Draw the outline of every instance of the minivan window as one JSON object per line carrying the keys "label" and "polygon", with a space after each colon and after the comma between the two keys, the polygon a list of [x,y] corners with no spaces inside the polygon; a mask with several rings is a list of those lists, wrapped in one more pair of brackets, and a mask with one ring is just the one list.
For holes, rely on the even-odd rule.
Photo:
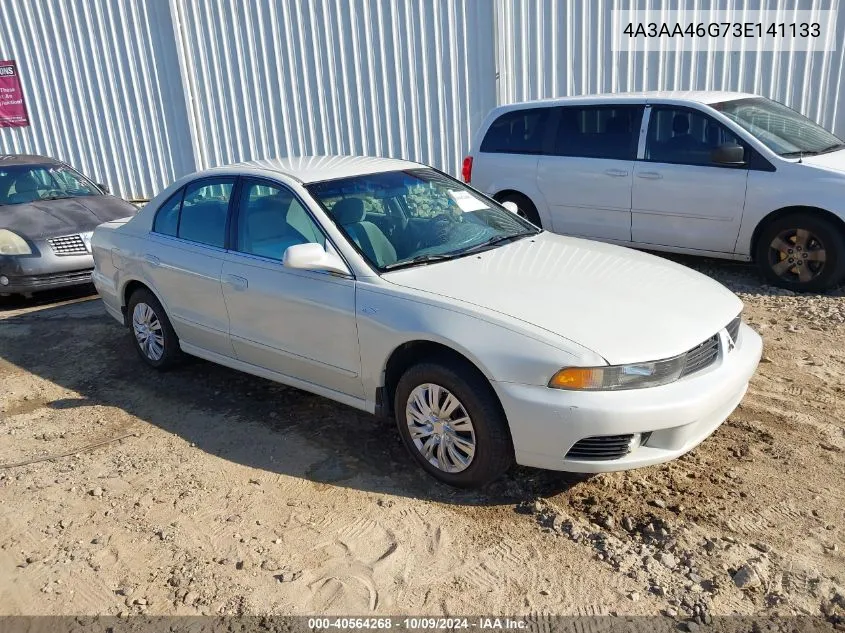
{"label": "minivan window", "polygon": [[495,153],[538,154],[542,153],[542,148],[545,136],[545,128],[550,108],[535,108],[533,109],[521,109],[508,112],[502,115],[491,124],[480,147],[481,152]]}
{"label": "minivan window", "polygon": [[742,127],[773,151],[782,156],[791,157],[823,153],[845,148],[845,143],[836,136],[796,111],[784,105],[762,97],[754,97],[716,103],[711,106]]}
{"label": "minivan window", "polygon": [[562,107],[554,147],[554,154],[560,156],[628,160],[634,160],[636,156],[643,110],[642,106],[604,106]]}
{"label": "minivan window", "polygon": [[713,165],[711,152],[721,145],[730,144],[744,145],[735,134],[706,114],[684,108],[664,107],[653,107],[650,117],[645,150],[645,159],[650,161],[701,166]]}

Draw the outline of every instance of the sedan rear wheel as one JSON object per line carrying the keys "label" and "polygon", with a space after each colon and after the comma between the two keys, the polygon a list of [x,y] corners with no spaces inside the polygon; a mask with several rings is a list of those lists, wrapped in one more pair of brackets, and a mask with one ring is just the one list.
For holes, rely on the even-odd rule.
{"label": "sedan rear wheel", "polygon": [[152,292],[145,288],[139,288],[130,297],[127,308],[132,332],[134,345],[140,357],[149,365],[160,370],[164,370],[173,366],[183,359],[183,354],[180,348],[178,338],[161,304]]}
{"label": "sedan rear wheel", "polygon": [[139,347],[146,358],[152,361],[159,361],[164,353],[164,337],[160,321],[152,308],[146,303],[140,302],[133,308],[132,327]]}

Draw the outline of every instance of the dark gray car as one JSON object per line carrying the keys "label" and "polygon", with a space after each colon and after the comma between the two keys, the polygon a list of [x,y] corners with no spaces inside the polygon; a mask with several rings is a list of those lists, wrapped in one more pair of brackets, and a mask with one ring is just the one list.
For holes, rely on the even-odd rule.
{"label": "dark gray car", "polygon": [[90,247],[90,237],[95,227],[101,223],[134,215],[138,211],[135,206],[108,193],[105,187],[94,183],[63,162],[47,157],[35,155],[2,155],[0,159],[0,295],[19,294],[29,295],[37,291],[73,285],[90,283],[94,264]]}

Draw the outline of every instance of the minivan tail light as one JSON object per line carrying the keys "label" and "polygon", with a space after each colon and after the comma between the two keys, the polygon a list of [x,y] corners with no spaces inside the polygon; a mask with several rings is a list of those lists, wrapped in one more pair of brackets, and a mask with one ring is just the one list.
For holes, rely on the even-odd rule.
{"label": "minivan tail light", "polygon": [[473,158],[472,156],[468,156],[464,158],[462,166],[462,178],[465,183],[470,183],[472,174]]}

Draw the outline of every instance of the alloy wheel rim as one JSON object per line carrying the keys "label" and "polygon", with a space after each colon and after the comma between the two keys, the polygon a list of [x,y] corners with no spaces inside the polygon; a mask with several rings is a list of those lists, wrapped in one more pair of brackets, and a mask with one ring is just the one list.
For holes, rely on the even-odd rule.
{"label": "alloy wheel rim", "polygon": [[164,338],[161,324],[155,312],[148,304],[141,302],[136,305],[133,311],[132,325],[135,337],[141,350],[148,359],[157,361],[162,358],[164,351]]}
{"label": "alloy wheel rim", "polygon": [[772,241],[769,248],[769,261],[772,271],[782,279],[795,283],[805,283],[811,281],[820,275],[824,268],[826,260],[826,249],[823,242],[817,235],[806,229],[788,229],[779,233]]}
{"label": "alloy wheel rim", "polygon": [[406,422],[413,443],[427,461],[439,470],[448,473],[458,473],[469,467],[474,457],[476,449],[476,438],[473,424],[464,406],[456,396],[444,387],[431,383],[424,383],[413,389],[408,398],[406,409]]}

